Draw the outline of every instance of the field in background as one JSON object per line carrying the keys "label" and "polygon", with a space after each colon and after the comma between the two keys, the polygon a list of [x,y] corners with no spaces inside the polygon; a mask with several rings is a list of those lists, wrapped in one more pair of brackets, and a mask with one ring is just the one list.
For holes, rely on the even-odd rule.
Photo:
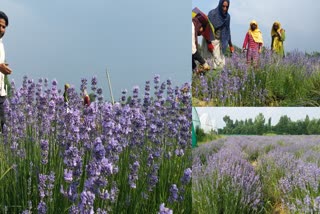
{"label": "field in background", "polygon": [[246,58],[244,53],[235,52],[232,57],[226,58],[226,67],[222,70],[208,71],[205,75],[198,75],[194,74],[192,78],[192,98],[193,106],[320,106],[320,58],[319,54],[310,55],[296,51],[291,52],[283,59],[271,54],[270,50],[265,49],[260,58],[260,62],[258,67],[254,69],[246,64]]}

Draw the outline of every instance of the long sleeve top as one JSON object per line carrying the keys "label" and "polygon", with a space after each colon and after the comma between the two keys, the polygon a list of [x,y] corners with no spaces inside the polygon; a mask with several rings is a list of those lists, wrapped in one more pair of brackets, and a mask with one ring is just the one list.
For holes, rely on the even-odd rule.
{"label": "long sleeve top", "polygon": [[243,44],[243,48],[245,48],[249,50],[259,50],[261,48],[262,44],[263,43],[258,43],[254,41],[253,37],[248,33],[250,32],[247,32],[247,33],[244,40]]}

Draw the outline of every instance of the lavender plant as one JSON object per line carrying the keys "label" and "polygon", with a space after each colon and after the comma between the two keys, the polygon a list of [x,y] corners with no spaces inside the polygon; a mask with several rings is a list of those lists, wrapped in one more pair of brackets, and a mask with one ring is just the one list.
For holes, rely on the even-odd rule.
{"label": "lavender plant", "polygon": [[262,199],[262,185],[259,177],[254,170],[253,166],[244,159],[240,147],[231,145],[230,147],[221,149],[218,153],[208,156],[205,164],[202,163],[199,157],[194,158],[193,165],[193,211],[197,213],[208,213],[210,209],[214,213],[256,213],[261,211]]}
{"label": "lavender plant", "polygon": [[[97,78],[93,77],[91,81],[81,79],[81,92],[78,94],[75,88],[71,87],[67,90],[69,101],[65,102],[57,83],[54,79],[50,85],[48,79],[40,79],[36,82],[25,77],[19,89],[12,81],[12,95],[6,104],[7,120],[3,134],[0,138],[0,213],[158,213],[191,213],[191,121],[190,84],[173,87],[171,81],[161,82],[158,74],[154,79],[154,95],[151,94],[151,83],[147,80],[144,95],[140,95],[140,87],[134,87],[131,102],[126,103],[128,91],[124,91],[118,103],[112,104],[103,100],[102,90],[98,87]],[[85,89],[91,89],[96,101],[87,106],[83,105],[81,93]]]}

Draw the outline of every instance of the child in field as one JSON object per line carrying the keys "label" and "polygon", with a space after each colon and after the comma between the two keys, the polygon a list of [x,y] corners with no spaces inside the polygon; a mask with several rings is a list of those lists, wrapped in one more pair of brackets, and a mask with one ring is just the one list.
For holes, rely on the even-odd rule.
{"label": "child in field", "polygon": [[256,67],[257,67],[259,59],[259,55],[260,55],[263,44],[263,40],[261,31],[259,30],[257,22],[254,20],[250,22],[250,27],[247,33],[246,34],[243,45],[243,51],[246,50],[247,50],[247,63],[248,65],[253,64],[255,68]]}

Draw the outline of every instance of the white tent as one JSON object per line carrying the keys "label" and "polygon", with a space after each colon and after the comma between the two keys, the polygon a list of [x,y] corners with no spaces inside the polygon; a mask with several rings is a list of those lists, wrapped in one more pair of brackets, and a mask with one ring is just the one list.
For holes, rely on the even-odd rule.
{"label": "white tent", "polygon": [[215,125],[215,121],[211,119],[208,113],[205,113],[200,116],[201,129],[203,129],[205,133],[208,133],[212,130],[217,131]]}

